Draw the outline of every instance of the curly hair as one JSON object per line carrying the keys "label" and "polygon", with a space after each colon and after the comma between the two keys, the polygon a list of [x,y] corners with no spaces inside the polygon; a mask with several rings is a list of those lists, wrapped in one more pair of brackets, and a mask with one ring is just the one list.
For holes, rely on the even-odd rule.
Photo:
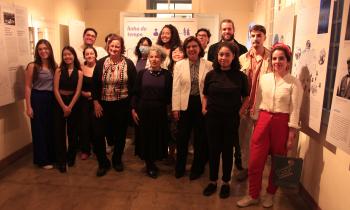
{"label": "curly hair", "polygon": [[181,45],[181,42],[178,31],[175,26],[171,25],[173,24],[168,24],[163,27],[158,36],[158,38],[156,44],[164,47],[165,44],[167,44],[167,43],[164,43],[161,39],[161,35],[164,29],[164,28],[168,28],[170,30],[171,34],[170,40],[169,43],[168,42],[170,49],[174,47],[176,45]]}
{"label": "curly hair", "polygon": [[234,56],[234,58],[231,63],[231,69],[235,71],[240,71],[241,67],[239,60],[239,49],[236,43],[228,42],[224,41],[224,42],[219,43],[215,56],[215,58],[213,62],[213,66],[214,70],[221,70],[221,66],[218,61],[218,54],[221,49],[221,48],[225,47],[229,49],[233,54]]}

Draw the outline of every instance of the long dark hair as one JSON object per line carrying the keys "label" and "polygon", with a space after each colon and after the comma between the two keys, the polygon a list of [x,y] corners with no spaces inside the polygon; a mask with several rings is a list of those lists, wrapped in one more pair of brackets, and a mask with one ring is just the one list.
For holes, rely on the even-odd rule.
{"label": "long dark hair", "polygon": [[135,48],[134,53],[137,57],[139,60],[142,56],[142,55],[139,49],[140,45],[145,41],[147,41],[148,44],[151,48],[152,44],[152,41],[147,37],[142,37],[138,42]]}
{"label": "long dark hair", "polygon": [[73,54],[74,58],[73,65],[74,63],[74,68],[79,69],[77,70],[81,70],[80,63],[77,57],[76,51],[75,51],[73,47],[69,46],[65,46],[62,50],[61,57],[61,62],[60,66],[61,70],[65,69],[64,70],[68,69],[68,65],[64,62],[63,56],[63,52],[66,50],[70,51]]}
{"label": "long dark hair", "polygon": [[50,70],[54,72],[57,67],[57,65],[55,61],[53,52],[52,47],[50,43],[50,42],[45,39],[40,39],[37,43],[35,49],[34,59],[34,63],[39,66],[42,66],[42,60],[39,54],[39,45],[44,44],[49,50],[50,51],[48,59],[48,65]]}
{"label": "long dark hair", "polygon": [[221,67],[218,61],[218,54],[221,48],[226,47],[233,53],[234,57],[234,58],[231,63],[231,70],[238,71],[240,71],[241,66],[240,64],[238,54],[239,56],[239,49],[236,43],[228,42],[224,41],[224,42],[219,43],[215,56],[214,63],[213,61],[213,66],[214,70],[218,70],[221,71]]}
{"label": "long dark hair", "polygon": [[172,73],[173,71],[173,67],[174,69],[175,62],[172,57],[173,53],[177,48],[184,53],[184,50],[182,46],[180,44],[179,46],[175,46],[172,48],[171,48],[169,56],[170,60],[169,64],[168,65],[168,70]]}
{"label": "long dark hair", "polygon": [[169,45],[170,49],[175,46],[177,45],[177,46],[181,45],[181,42],[177,28],[171,24],[168,24],[163,27],[158,36],[157,42],[156,44],[164,47],[165,43],[161,40],[161,35],[164,28],[168,28],[170,30],[171,34],[170,41],[169,40]]}

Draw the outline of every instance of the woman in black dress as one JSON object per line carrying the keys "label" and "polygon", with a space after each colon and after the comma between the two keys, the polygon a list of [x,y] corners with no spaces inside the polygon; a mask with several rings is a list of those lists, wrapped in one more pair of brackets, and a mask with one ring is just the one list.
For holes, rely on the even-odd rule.
{"label": "woman in black dress", "polygon": [[170,104],[172,88],[172,78],[170,72],[160,67],[162,62],[166,59],[166,55],[160,47],[154,46],[150,48],[150,52],[148,58],[151,66],[148,69],[142,70],[138,73],[135,84],[134,93],[132,100],[132,117],[137,127],[136,130],[135,154],[145,161],[148,175],[153,178],[157,178],[158,174],[158,169],[155,164],[155,160],[160,160],[167,157],[167,147],[170,134],[168,127],[167,110],[167,105]]}

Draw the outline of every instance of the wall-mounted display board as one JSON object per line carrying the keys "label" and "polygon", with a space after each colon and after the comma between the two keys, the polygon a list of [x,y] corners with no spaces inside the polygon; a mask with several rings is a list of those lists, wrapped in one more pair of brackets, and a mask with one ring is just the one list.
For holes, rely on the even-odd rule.
{"label": "wall-mounted display board", "polygon": [[331,13],[333,5],[331,0],[310,0],[297,11],[297,14],[296,26],[292,72],[293,75],[300,79],[304,90],[300,116],[302,129],[310,128],[319,134],[320,130],[323,104],[326,78],[329,46],[330,40],[330,26],[332,16]]}
{"label": "wall-mounted display board", "polygon": [[13,4],[8,4],[0,2],[0,50],[1,54],[0,59],[0,106],[12,103],[16,101],[24,98],[24,71],[29,61],[31,60],[29,43],[28,22],[28,18],[27,9]]}
{"label": "wall-mounted display board", "polygon": [[344,7],[342,24],[339,49],[338,60],[334,90],[332,103],[329,124],[326,140],[349,154],[350,154],[350,87],[350,41],[347,36],[348,33],[350,33],[350,0],[344,0]]}
{"label": "wall-mounted display board", "polygon": [[197,30],[197,22],[195,18],[190,19],[178,18],[164,18],[142,17],[124,17],[124,24],[123,35],[125,43],[126,49],[126,56],[132,56],[135,47],[140,38],[145,36],[151,39],[153,43],[156,43],[159,34],[164,25],[169,24],[174,25],[177,29],[179,33],[181,40],[185,40],[186,37],[190,36],[194,36]]}
{"label": "wall-mounted display board", "polygon": [[277,42],[282,42],[293,48],[293,42],[294,14],[294,6],[291,6],[278,10],[275,11],[274,16],[272,44],[274,44]]}

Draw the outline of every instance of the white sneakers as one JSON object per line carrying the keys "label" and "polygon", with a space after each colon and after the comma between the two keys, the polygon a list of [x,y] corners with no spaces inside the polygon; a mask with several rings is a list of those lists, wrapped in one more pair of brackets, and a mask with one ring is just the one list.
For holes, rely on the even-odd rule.
{"label": "white sneakers", "polygon": [[237,202],[237,206],[240,207],[247,207],[249,206],[258,204],[260,200],[258,199],[260,198],[255,199],[253,198],[249,195],[247,195]]}
{"label": "white sneakers", "polygon": [[[247,195],[237,202],[237,206],[243,208],[243,207],[247,207],[253,205],[257,205],[260,201],[260,199],[259,198],[255,199],[253,198],[249,195]],[[262,204],[263,207],[265,208],[269,208],[273,206],[273,197],[274,195],[267,193],[266,194],[263,199]]]}
{"label": "white sneakers", "polygon": [[42,166],[42,168],[48,170],[53,169],[53,165],[49,165],[51,164]]}
{"label": "white sneakers", "polygon": [[273,196],[275,195],[268,193],[267,192],[263,199],[262,206],[266,208],[269,208],[273,206]]}

